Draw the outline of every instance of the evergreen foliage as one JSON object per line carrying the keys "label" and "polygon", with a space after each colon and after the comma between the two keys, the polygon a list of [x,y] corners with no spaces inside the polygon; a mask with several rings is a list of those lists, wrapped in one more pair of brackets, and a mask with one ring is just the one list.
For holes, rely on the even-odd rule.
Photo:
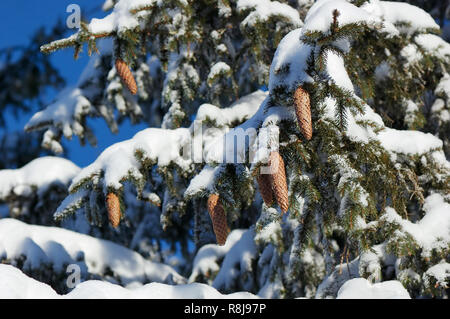
{"label": "evergreen foliage", "polygon": [[[336,297],[343,283],[359,276],[374,282],[399,280],[412,297],[448,297],[449,278],[443,280],[441,275],[450,263],[450,162],[449,87],[450,45],[438,36],[439,26],[426,11],[404,3],[381,1],[285,1],[255,0],[120,0],[106,2],[104,8],[113,11],[103,19],[94,19],[72,36],[41,46],[44,54],[73,46],[77,56],[85,43],[89,53],[97,52],[76,87],[67,89],[46,109],[34,115],[27,126],[28,131],[46,129],[42,146],[61,153],[60,137],[76,135],[95,144],[92,132],[86,125],[86,117],[102,116],[114,132],[121,117],[147,121],[152,127],[138,133],[131,139],[111,146],[72,179],[68,195],[55,211],[57,221],[83,211],[88,220],[101,226],[107,221],[106,197],[112,193],[120,199],[124,217],[136,215],[128,197],[134,192],[138,201],[151,202],[154,207],[135,220],[138,225],[165,230],[148,237],[179,246],[186,263],[183,273],[189,280],[207,283],[224,293],[244,290],[266,297]],[[313,134],[306,137],[296,115],[296,92],[300,89],[307,94]],[[123,60],[131,69],[137,84],[137,96],[126,90],[114,65],[117,59]],[[265,181],[257,181],[265,165],[273,162],[275,157],[278,163],[269,180],[274,201],[262,187]],[[119,228],[126,235],[145,230],[136,225]],[[210,250],[215,250],[213,261],[206,267],[200,263]],[[202,162],[193,158],[195,145],[202,145]],[[248,228],[239,239],[234,238],[240,228]],[[207,245],[215,242],[214,230],[222,247]],[[60,109],[67,110],[68,117],[56,116]],[[229,227],[233,230],[227,239],[234,244],[224,243]],[[139,220],[149,218],[146,214],[152,215],[151,225]],[[188,247],[192,240],[196,245],[194,253]],[[263,84],[269,88],[267,92],[258,90]],[[232,161],[223,161],[230,154],[234,155]],[[244,137],[240,144],[229,143]],[[220,222],[213,219],[220,212]],[[208,209],[213,221],[208,220]]]}

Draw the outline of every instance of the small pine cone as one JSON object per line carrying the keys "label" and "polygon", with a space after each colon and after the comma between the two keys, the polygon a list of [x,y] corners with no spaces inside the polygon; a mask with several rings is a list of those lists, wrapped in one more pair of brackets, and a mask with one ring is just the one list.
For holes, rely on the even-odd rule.
{"label": "small pine cone", "polygon": [[210,214],[217,243],[221,246],[225,244],[227,238],[230,231],[227,224],[227,220],[225,211],[222,205],[219,201],[219,196],[216,194],[212,194],[208,199],[208,210]]}
{"label": "small pine cone", "polygon": [[312,137],[312,124],[310,102],[310,97],[308,92],[304,90],[300,85],[294,93],[294,101],[296,114],[299,127],[302,134],[306,140],[310,140]]}
{"label": "small pine cone", "polygon": [[257,182],[259,187],[260,192],[265,204],[269,207],[272,206],[273,202],[273,194],[270,176],[269,174],[259,174],[257,178]]}
{"label": "small pine cone", "polygon": [[127,64],[123,60],[119,59],[116,59],[115,65],[118,74],[131,93],[134,95],[137,93],[137,85],[135,80],[130,69]]}
{"label": "small pine cone", "polygon": [[120,201],[116,194],[112,193],[108,193],[106,199],[107,208],[108,214],[108,218],[110,222],[111,225],[115,228],[117,228],[120,223],[121,215]]}
{"label": "small pine cone", "polygon": [[273,171],[271,175],[271,182],[273,191],[278,204],[280,207],[283,213],[287,212],[289,207],[288,192],[286,174],[284,161],[279,152],[271,152],[269,159],[269,163]]}

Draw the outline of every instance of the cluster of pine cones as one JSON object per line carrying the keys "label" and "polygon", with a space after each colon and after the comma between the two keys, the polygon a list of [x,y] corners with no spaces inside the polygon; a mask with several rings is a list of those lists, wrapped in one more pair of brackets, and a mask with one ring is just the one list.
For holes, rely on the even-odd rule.
{"label": "cluster of pine cones", "polygon": [[[263,201],[268,207],[273,206],[274,197],[282,212],[286,213],[289,208],[288,191],[284,160],[278,151],[274,151],[270,153],[268,165],[271,169],[270,174],[258,174],[257,181]],[[310,95],[300,86],[295,90],[293,98],[295,107],[295,111],[300,131],[306,140],[312,139],[312,125],[310,103]],[[218,245],[224,245],[230,231],[228,226],[226,213],[223,206],[220,202],[220,198],[218,194],[211,194],[208,199],[207,206],[212,222]],[[115,63],[117,72],[120,77],[129,90],[133,95],[137,93],[137,85],[129,67],[124,61],[118,58]],[[120,203],[118,197],[113,193],[108,193],[106,201],[109,221],[114,228],[118,227],[121,217]]]}
{"label": "cluster of pine cones", "polygon": [[[278,151],[274,151],[270,153],[268,164],[270,170],[270,174],[258,174],[257,181],[260,192],[264,202],[268,207],[272,206],[275,199],[282,212],[286,213],[289,208],[288,191],[284,160]],[[207,204],[208,211],[212,221],[214,232],[216,236],[216,240],[219,245],[224,245],[230,231],[227,222],[227,216],[218,194],[211,194],[208,199]],[[294,94],[294,100],[296,115],[300,130],[306,140],[312,139],[312,125],[309,94],[302,87],[298,87]],[[119,198],[115,193],[108,193],[106,199],[106,205],[110,224],[115,228],[119,227],[118,226],[122,217]],[[121,60],[116,60],[116,67],[119,74],[134,95],[136,92],[136,84],[127,65]]]}
{"label": "cluster of pine cones", "polygon": [[[289,208],[288,190],[284,160],[278,151],[274,151],[270,153],[268,164],[270,168],[270,174],[258,174],[257,181],[260,192],[264,202],[268,207],[272,206],[275,199],[283,214],[287,212]],[[299,86],[294,93],[294,102],[296,115],[300,131],[306,140],[312,139],[312,126],[310,102],[310,98],[309,93]],[[220,200],[219,195],[215,194],[211,194],[208,199],[208,211],[212,220],[214,231],[218,245],[224,245],[230,230],[227,224],[226,214]]]}

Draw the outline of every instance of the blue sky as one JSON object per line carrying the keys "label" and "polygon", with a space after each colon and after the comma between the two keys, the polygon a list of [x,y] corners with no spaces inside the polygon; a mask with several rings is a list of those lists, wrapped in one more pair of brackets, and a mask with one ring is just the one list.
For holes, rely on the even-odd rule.
{"label": "blue sky", "polygon": [[[0,25],[0,30],[11,30],[0,34],[0,48],[18,45],[24,45],[28,44],[35,31],[42,26],[51,28],[59,18],[64,22],[69,15],[66,11],[67,6],[74,3],[80,6],[83,14],[89,20],[93,17],[102,17],[106,14],[101,10],[102,0],[16,0],[12,1],[0,1],[0,10],[1,14]],[[68,158],[80,166],[86,166],[95,160],[105,148],[114,143],[130,138],[137,132],[145,128],[145,124],[137,125],[131,125],[129,121],[125,121],[121,126],[118,135],[112,135],[102,118],[88,121],[97,135],[98,147],[87,146],[81,147],[77,138],[70,141],[63,139],[63,144],[68,151]],[[82,54],[78,60],[73,60],[73,49],[69,48],[52,54],[51,58],[53,63],[60,71],[68,85],[76,83],[89,58],[86,52]],[[7,131],[21,130],[33,114],[21,114],[19,118],[7,115],[8,123]],[[49,103],[53,100],[54,93],[47,97]]]}

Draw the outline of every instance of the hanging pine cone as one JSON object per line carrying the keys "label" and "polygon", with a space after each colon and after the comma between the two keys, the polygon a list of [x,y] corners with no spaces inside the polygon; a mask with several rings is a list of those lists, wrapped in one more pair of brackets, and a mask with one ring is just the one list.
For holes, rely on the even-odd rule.
{"label": "hanging pine cone", "polygon": [[120,201],[116,194],[112,193],[108,193],[106,199],[106,203],[108,214],[108,218],[110,222],[111,225],[115,228],[117,228],[120,223],[121,215]]}
{"label": "hanging pine cone", "polygon": [[284,161],[279,152],[275,151],[271,153],[269,159],[269,164],[273,170],[271,175],[271,182],[273,191],[278,204],[284,214],[287,212],[289,207],[288,192]]}
{"label": "hanging pine cone", "polygon": [[219,201],[219,195],[215,194],[211,194],[208,199],[207,207],[213,224],[213,227],[216,238],[217,243],[221,246],[225,244],[227,238],[230,231],[227,224],[227,220],[225,211],[222,205]]}
{"label": "hanging pine cone", "polygon": [[118,74],[131,93],[134,95],[137,93],[137,85],[130,69],[126,63],[126,62],[120,59],[116,59],[115,65]]}
{"label": "hanging pine cone", "polygon": [[210,215],[210,216],[213,214],[214,210],[217,205],[219,201],[219,195],[217,194],[211,194],[208,199],[207,204],[207,208]]}
{"label": "hanging pine cone", "polygon": [[257,178],[257,182],[259,187],[260,192],[265,204],[269,207],[272,206],[273,202],[273,194],[270,175],[268,174],[262,174],[260,173]]}
{"label": "hanging pine cone", "polygon": [[310,97],[308,92],[304,90],[300,85],[294,93],[294,100],[296,115],[299,127],[302,134],[306,140],[310,140],[312,137],[312,124],[310,102]]}

